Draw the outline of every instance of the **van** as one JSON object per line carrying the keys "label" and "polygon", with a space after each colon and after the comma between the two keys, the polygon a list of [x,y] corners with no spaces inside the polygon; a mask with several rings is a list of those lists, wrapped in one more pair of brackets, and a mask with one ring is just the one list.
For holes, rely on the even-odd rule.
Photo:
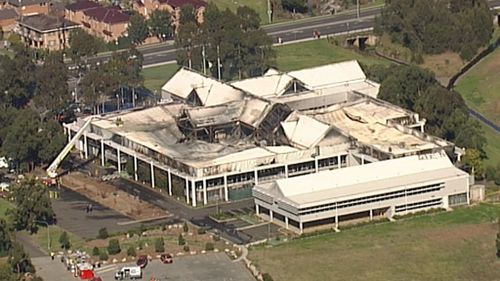
{"label": "van", "polygon": [[140,267],[138,266],[130,266],[128,267],[122,267],[115,275],[115,280],[140,279],[142,278],[142,272]]}

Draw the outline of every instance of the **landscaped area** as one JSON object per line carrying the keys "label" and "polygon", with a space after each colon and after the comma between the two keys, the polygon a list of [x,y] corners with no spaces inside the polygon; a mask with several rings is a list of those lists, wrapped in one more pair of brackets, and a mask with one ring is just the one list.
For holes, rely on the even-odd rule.
{"label": "landscaped area", "polygon": [[0,218],[4,218],[6,217],[6,213],[8,209],[10,209],[14,207],[14,205],[13,205],[9,202],[4,199],[0,199]]}
{"label": "landscaped area", "polygon": [[485,153],[486,151],[487,158],[483,161],[486,165],[490,165],[494,166],[498,163],[500,162],[500,134],[495,132],[493,129],[481,123],[481,125],[483,128],[487,142],[487,144],[484,148]]}
{"label": "landscaped area", "polygon": [[478,206],[460,208],[452,212],[443,212],[404,219],[395,222],[357,227],[337,233],[332,233],[296,240],[271,247],[258,247],[251,250],[249,256],[263,272],[268,272],[276,280],[411,280],[496,280],[500,275],[500,265],[495,255],[495,239],[498,228],[496,221],[500,214],[500,205],[482,204]]}
{"label": "landscaped area", "polygon": [[267,7],[267,0],[237,0],[239,1],[231,0],[208,0],[209,3],[215,3],[220,10],[224,10],[228,8],[236,13],[237,8],[241,6],[247,6],[255,10],[259,15],[261,24],[268,24]]}
{"label": "landscaped area", "polygon": [[180,67],[176,64],[168,64],[160,66],[152,67],[143,69],[142,73],[145,79],[144,84],[145,87],[150,90],[154,93],[159,94],[161,93],[161,88]]}

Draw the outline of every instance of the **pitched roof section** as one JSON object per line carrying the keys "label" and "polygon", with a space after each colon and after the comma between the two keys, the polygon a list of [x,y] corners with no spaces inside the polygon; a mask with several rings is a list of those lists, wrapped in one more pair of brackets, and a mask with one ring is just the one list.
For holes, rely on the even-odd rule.
{"label": "pitched roof section", "polygon": [[206,7],[207,5],[207,3],[201,0],[164,0],[167,4],[171,6],[175,9],[175,8],[179,8],[185,5],[190,5],[197,9],[201,7]]}
{"label": "pitched roof section", "polygon": [[63,28],[66,29],[75,28],[79,26],[79,24],[63,19],[46,15],[40,14],[29,16],[22,17],[18,20],[19,24],[25,26],[43,33],[44,32],[49,32],[54,30]]}
{"label": "pitched roof section", "polygon": [[290,84],[297,80],[285,73],[283,74],[270,74],[259,77],[251,78],[243,80],[232,82],[231,84],[236,87],[244,90],[257,96],[264,97],[273,97],[282,95],[288,88]]}
{"label": "pitched roof section", "polygon": [[346,83],[366,80],[366,77],[362,69],[356,60],[352,60],[343,62],[316,67],[295,71],[288,72],[289,75],[303,82],[308,88],[315,89],[323,88]]}
{"label": "pitched roof section", "polygon": [[110,24],[124,23],[128,22],[130,17],[122,12],[119,7],[106,7],[98,6],[100,7],[91,8],[84,11],[84,14],[94,19],[94,20]]}
{"label": "pitched roof section", "polygon": [[296,147],[304,149],[311,148],[317,145],[324,137],[328,133],[330,126],[326,124],[304,115],[300,115],[297,120],[291,121],[282,122],[281,124],[286,136],[291,144]]}
{"label": "pitched roof section", "polygon": [[0,9],[0,20],[17,19],[19,15],[18,14],[15,9],[11,9],[7,8],[8,9]]}
{"label": "pitched roof section", "polygon": [[98,3],[93,1],[81,0],[83,1],[78,1],[75,3],[69,4],[64,7],[68,10],[73,11],[73,12],[86,10],[92,8],[100,7],[102,6]]}

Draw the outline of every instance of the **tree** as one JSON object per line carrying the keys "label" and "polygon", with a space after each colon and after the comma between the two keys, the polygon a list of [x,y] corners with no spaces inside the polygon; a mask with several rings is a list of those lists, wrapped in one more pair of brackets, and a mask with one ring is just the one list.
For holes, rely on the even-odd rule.
{"label": "tree", "polygon": [[179,234],[178,239],[178,245],[185,245],[185,243],[186,243],[184,238],[182,234],[183,233]]}
{"label": "tree", "polygon": [[155,252],[158,253],[163,253],[165,250],[164,242],[163,238],[160,237],[155,239]]}
{"label": "tree", "polygon": [[38,135],[40,143],[40,147],[38,151],[38,156],[39,160],[43,163],[48,163],[54,160],[57,155],[62,149],[66,143],[66,138],[63,132],[62,126],[56,121],[51,119],[46,122],[42,123]]}
{"label": "tree", "polygon": [[496,254],[497,258],[500,258],[500,219],[497,219],[498,223],[498,231],[496,239]]}
{"label": "tree", "polygon": [[107,249],[109,254],[112,255],[120,253],[121,251],[120,245],[118,239],[110,239],[108,245]]}
{"label": "tree", "polygon": [[12,272],[13,272],[19,276],[23,275],[23,274],[28,272],[33,273],[35,273],[35,269],[31,262],[31,260],[28,254],[26,253],[21,245],[17,243],[13,243],[13,245],[9,255],[9,264],[11,268]]}
{"label": "tree", "polygon": [[282,8],[290,12],[305,13],[308,11],[307,0],[282,0],[281,2]]}
{"label": "tree", "polygon": [[104,227],[99,229],[97,238],[100,239],[107,239],[109,237],[108,233],[107,228]]}
{"label": "tree", "polygon": [[149,21],[148,19],[148,24],[150,29],[151,35],[155,36],[162,41],[169,37],[172,32],[171,20],[171,16],[169,12],[164,10],[157,9],[152,12]]}
{"label": "tree", "polygon": [[35,87],[35,81],[33,73],[35,73],[36,68],[32,57],[32,53],[23,46],[15,48],[15,55],[12,59],[7,56],[0,56],[0,104],[4,104],[13,106],[19,109],[25,107],[31,98]]}
{"label": "tree", "polygon": [[481,152],[476,149],[466,149],[464,157],[463,155],[462,162],[467,166],[474,170],[475,177],[481,179],[484,175],[485,170],[484,167],[483,163],[481,160]]}
{"label": "tree", "polygon": [[133,246],[129,246],[127,250],[127,256],[135,257],[136,255],[136,251],[134,247]]}
{"label": "tree", "polygon": [[10,264],[5,263],[1,263],[3,264],[0,264],[0,280],[5,281],[18,281],[19,279],[13,274],[12,270],[9,265]]}
{"label": "tree", "polygon": [[59,242],[61,246],[64,250],[66,250],[70,249],[71,245],[68,235],[66,231],[65,231],[63,232],[62,232],[59,238]]}
{"label": "tree", "polygon": [[100,251],[98,247],[94,247],[92,251],[92,256],[98,256],[100,255]]}
{"label": "tree", "polygon": [[148,25],[145,18],[141,14],[135,13],[130,18],[130,23],[127,30],[128,31],[128,35],[132,42],[133,43],[137,45],[141,44],[145,41],[149,34]]}
{"label": "tree", "polygon": [[96,55],[96,54],[105,47],[102,41],[81,29],[75,29],[70,32],[69,39],[69,48],[67,51],[70,57],[74,62],[79,63],[82,59],[86,63],[88,57]]}
{"label": "tree", "polygon": [[0,218],[0,256],[5,256],[11,248],[12,246],[11,233],[8,226],[6,221],[2,218]]}
{"label": "tree", "polygon": [[184,222],[183,227],[183,232],[187,233],[189,230],[187,223],[188,222]]}
{"label": "tree", "polygon": [[181,5],[180,11],[179,24],[182,25],[190,23],[194,23],[195,24],[197,23],[196,18],[196,12],[194,8],[191,4],[186,4],[182,6]]}
{"label": "tree", "polygon": [[53,221],[54,214],[49,196],[47,187],[33,178],[29,178],[17,184],[13,190],[13,197],[16,207],[12,213],[14,223],[16,230],[27,230],[32,233],[36,233],[38,229],[38,225],[39,221],[45,222],[51,224]]}

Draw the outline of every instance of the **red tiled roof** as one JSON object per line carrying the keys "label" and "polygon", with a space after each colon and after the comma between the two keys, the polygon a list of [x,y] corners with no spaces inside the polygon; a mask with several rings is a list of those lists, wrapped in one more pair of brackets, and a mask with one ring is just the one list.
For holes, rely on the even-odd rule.
{"label": "red tiled roof", "polygon": [[89,17],[93,18],[94,20],[110,24],[114,24],[128,22],[129,20],[129,16],[121,12],[119,8],[113,7],[97,7],[95,8],[89,9],[84,11],[84,14]]}
{"label": "red tiled roof", "polygon": [[205,2],[201,0],[166,0],[165,2],[169,5],[173,7],[175,10],[175,8],[179,8],[185,5],[191,5],[196,9],[207,6],[206,2]]}
{"label": "red tiled roof", "polygon": [[66,6],[65,8],[68,10],[75,11],[79,11],[86,10],[92,8],[100,7],[101,6],[99,3],[91,1],[85,0],[81,0],[83,1],[78,1],[75,3],[67,5]]}

